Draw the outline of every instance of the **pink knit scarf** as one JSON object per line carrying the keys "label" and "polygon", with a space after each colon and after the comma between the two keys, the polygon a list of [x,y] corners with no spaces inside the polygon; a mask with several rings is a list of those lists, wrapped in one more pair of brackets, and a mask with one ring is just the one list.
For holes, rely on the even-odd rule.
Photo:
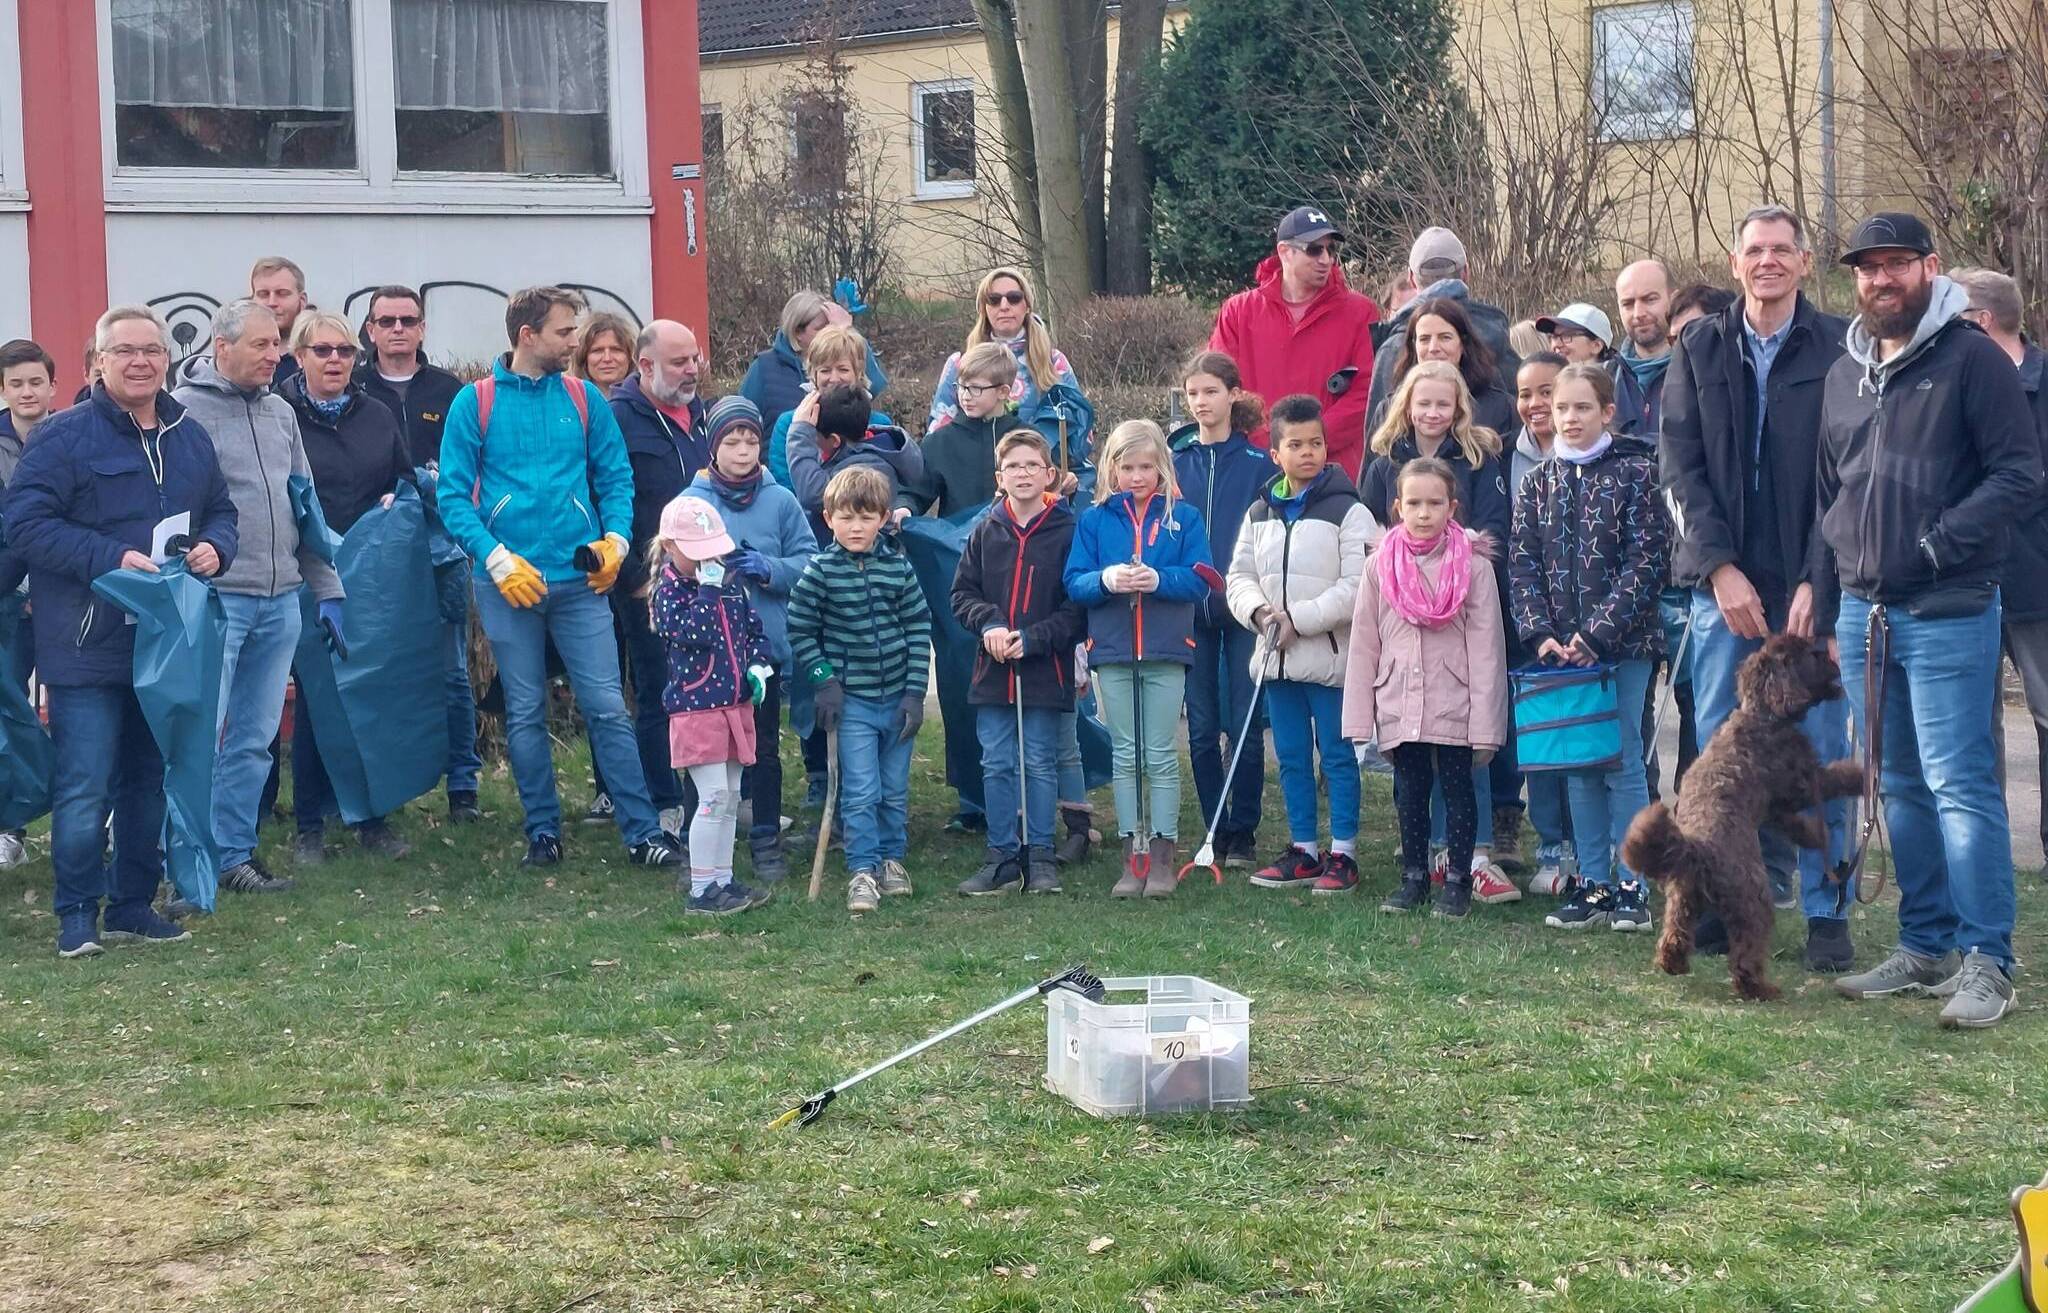
{"label": "pink knit scarf", "polygon": [[[1443,627],[1461,611],[1469,590],[1472,547],[1462,527],[1454,523],[1435,539],[1425,542],[1415,539],[1402,524],[1396,524],[1385,536],[1373,555],[1380,590],[1396,612],[1410,623],[1429,630]],[[1442,557],[1437,587],[1433,590],[1422,572],[1420,561],[1441,551]]]}

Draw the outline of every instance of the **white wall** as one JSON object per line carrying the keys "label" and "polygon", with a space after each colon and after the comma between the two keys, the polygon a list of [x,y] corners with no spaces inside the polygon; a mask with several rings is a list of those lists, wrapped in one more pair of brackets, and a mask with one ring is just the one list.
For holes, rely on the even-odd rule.
{"label": "white wall", "polygon": [[27,258],[26,215],[18,212],[0,212],[0,340],[30,336],[29,301]]}
{"label": "white wall", "polygon": [[[582,287],[594,308],[621,312],[636,323],[652,317],[649,219],[640,215],[481,214],[459,215],[290,214],[277,216],[220,214],[112,213],[107,217],[109,286],[113,301],[148,301],[169,319],[183,354],[206,349],[208,320],[220,303],[246,293],[249,266],[261,255],[285,255],[306,269],[311,300],[358,323],[367,311],[367,291],[384,283],[410,284],[427,292],[428,355],[437,362],[482,361],[506,349],[503,318],[506,291],[550,282]],[[0,308],[7,306],[7,267],[0,262]]]}

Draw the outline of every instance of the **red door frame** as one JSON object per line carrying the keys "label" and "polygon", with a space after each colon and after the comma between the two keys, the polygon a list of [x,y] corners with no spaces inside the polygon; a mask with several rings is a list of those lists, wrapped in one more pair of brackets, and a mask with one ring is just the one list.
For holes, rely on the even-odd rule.
{"label": "red door frame", "polygon": [[28,275],[32,335],[56,358],[60,396],[67,396],[78,381],[79,356],[108,300],[105,203],[96,4],[75,0],[18,0],[24,152],[30,207],[27,222]]}
{"label": "red door frame", "polygon": [[[703,352],[709,355],[706,209],[702,165],[698,0],[642,0],[650,186],[654,207],[650,231],[652,274],[652,317],[673,318],[695,328]],[[697,176],[677,177],[693,166]]]}

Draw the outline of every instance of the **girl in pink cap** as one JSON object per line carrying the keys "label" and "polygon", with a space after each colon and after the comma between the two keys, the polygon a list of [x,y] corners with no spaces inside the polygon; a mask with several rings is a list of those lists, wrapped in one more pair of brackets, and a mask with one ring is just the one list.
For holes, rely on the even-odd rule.
{"label": "girl in pink cap", "polygon": [[700,498],[683,494],[665,505],[649,556],[652,628],[667,647],[667,677],[663,704],[670,717],[671,764],[688,772],[699,799],[689,829],[690,867],[687,914],[719,916],[744,911],[768,900],[769,891],[748,888],[733,877],[733,855],[742,770],[757,759],[754,705],[761,701],[773,669],[765,633],[737,574],[729,572],[723,560],[738,551],[714,505]]}

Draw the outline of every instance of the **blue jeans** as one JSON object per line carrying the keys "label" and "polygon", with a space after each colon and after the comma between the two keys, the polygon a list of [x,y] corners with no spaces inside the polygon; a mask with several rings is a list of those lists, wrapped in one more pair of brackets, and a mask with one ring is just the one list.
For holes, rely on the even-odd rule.
{"label": "blue jeans", "polygon": [[[1234,624],[1220,629],[1197,623],[1194,630],[1193,664],[1187,676],[1186,709],[1191,766],[1204,825],[1217,816],[1229,754],[1252,706],[1254,681],[1249,668],[1257,637]],[[1219,834],[1252,834],[1259,825],[1265,776],[1262,718],[1254,718],[1230,786],[1229,797],[1216,828]]]}
{"label": "blue jeans", "polygon": [[468,651],[468,625],[466,619],[460,624],[444,624],[446,647],[445,697],[446,701],[449,754],[445,770],[447,793],[477,793],[481,763],[476,750],[477,710],[469,674]]}
{"label": "blue jeans", "polygon": [[[1884,695],[1881,783],[1900,903],[1900,944],[1912,952],[1937,958],[1953,950],[1983,952],[2011,974],[2014,964],[2012,940],[2016,906],[2008,811],[1997,777],[1991,726],[2000,667],[2001,605],[1997,601],[1974,617],[1922,620],[1899,608],[1885,608],[1891,636]],[[1836,629],[1844,681],[1860,732],[1865,722],[1866,625],[1871,606],[1845,592]]]}
{"label": "blue jeans", "polygon": [[[131,687],[109,686],[49,687],[49,723],[54,751],[51,823],[54,910],[58,916],[79,909],[96,909],[104,896],[108,913],[132,913],[148,905],[165,873],[162,839],[165,817],[164,762]],[[113,817],[114,858],[111,871],[102,863],[106,824],[110,809]]]}
{"label": "blue jeans", "polygon": [[1058,719],[1056,749],[1057,794],[1061,804],[1086,808],[1089,804],[1084,765],[1078,737],[1079,712],[1063,712]]}
{"label": "blue jeans", "polygon": [[[1013,706],[983,705],[975,707],[977,736],[982,750],[981,764],[988,826],[988,848],[1013,853],[1018,843],[1019,744],[1017,738],[1017,712]],[[1050,850],[1054,841],[1054,815],[1057,805],[1056,769],[1059,709],[1026,706],[1023,711],[1023,784],[1029,828],[1028,842],[1032,847]]]}
{"label": "blue jeans", "polygon": [[1640,717],[1636,713],[1646,694],[1653,666],[1648,659],[1629,659],[1614,664],[1621,736],[1621,759],[1618,768],[1604,772],[1568,772],[1567,789],[1580,874],[1591,883],[1610,885],[1639,878],[1620,862],[1619,852],[1625,833],[1638,812],[1648,803],[1647,778],[1643,759]]}
{"label": "blue jeans", "polygon": [[1539,848],[1555,848],[1571,838],[1571,833],[1567,783],[1563,772],[1543,771],[1525,774],[1528,797],[1527,813],[1530,824],[1538,836]]}
{"label": "blue jeans", "polygon": [[630,721],[624,706],[611,610],[605,598],[578,581],[552,583],[546,596],[531,608],[513,608],[492,585],[477,587],[477,612],[492,645],[504,694],[507,750],[525,817],[525,835],[560,834],[561,817],[546,717],[545,645],[551,640],[566,669],[574,696],[588,727],[593,758],[600,764],[614,804],[614,819],[626,843],[637,846],[659,835],[658,819],[648,796]]}
{"label": "blue jeans", "polygon": [[1318,750],[1329,799],[1331,840],[1350,843],[1357,838],[1360,810],[1360,781],[1355,752],[1341,732],[1343,689],[1282,679],[1269,681],[1265,688],[1266,708],[1278,761],[1291,842],[1314,847],[1319,838],[1317,768]]}
{"label": "blue jeans", "polygon": [[907,853],[907,813],[912,742],[899,742],[900,720],[899,698],[873,699],[848,695],[838,733],[840,808],[844,826],[846,871],[876,871],[883,860],[903,860]]}
{"label": "blue jeans", "polygon": [[[1697,733],[1702,749],[1737,706],[1737,673],[1742,662],[1762,645],[1760,640],[1743,639],[1730,632],[1710,590],[1696,590],[1690,614],[1691,640],[1687,658],[1691,671]],[[1798,848],[1772,826],[1759,831],[1766,868],[1787,874],[1797,865],[1802,911],[1808,918],[1842,918],[1853,901],[1854,887],[1844,890],[1827,879],[1830,861],[1848,855],[1848,801],[1840,800],[1827,804],[1824,811],[1830,840],[1828,853]],[[1837,700],[1813,707],[1801,725],[1824,765],[1847,755],[1848,706]],[[1783,616],[1766,616],[1774,628],[1782,627]]]}
{"label": "blue jeans", "polygon": [[257,846],[262,796],[274,762],[269,748],[280,727],[285,689],[301,631],[300,601],[296,591],[272,597],[219,593],[227,617],[219,715],[220,740],[213,771],[212,827],[224,871],[251,859]]}
{"label": "blue jeans", "polygon": [[665,644],[652,630],[646,599],[614,595],[614,609],[619,615],[634,686],[633,730],[651,805],[658,811],[683,805],[683,786],[671,763],[668,714],[662,701],[667,678],[667,656]]}

